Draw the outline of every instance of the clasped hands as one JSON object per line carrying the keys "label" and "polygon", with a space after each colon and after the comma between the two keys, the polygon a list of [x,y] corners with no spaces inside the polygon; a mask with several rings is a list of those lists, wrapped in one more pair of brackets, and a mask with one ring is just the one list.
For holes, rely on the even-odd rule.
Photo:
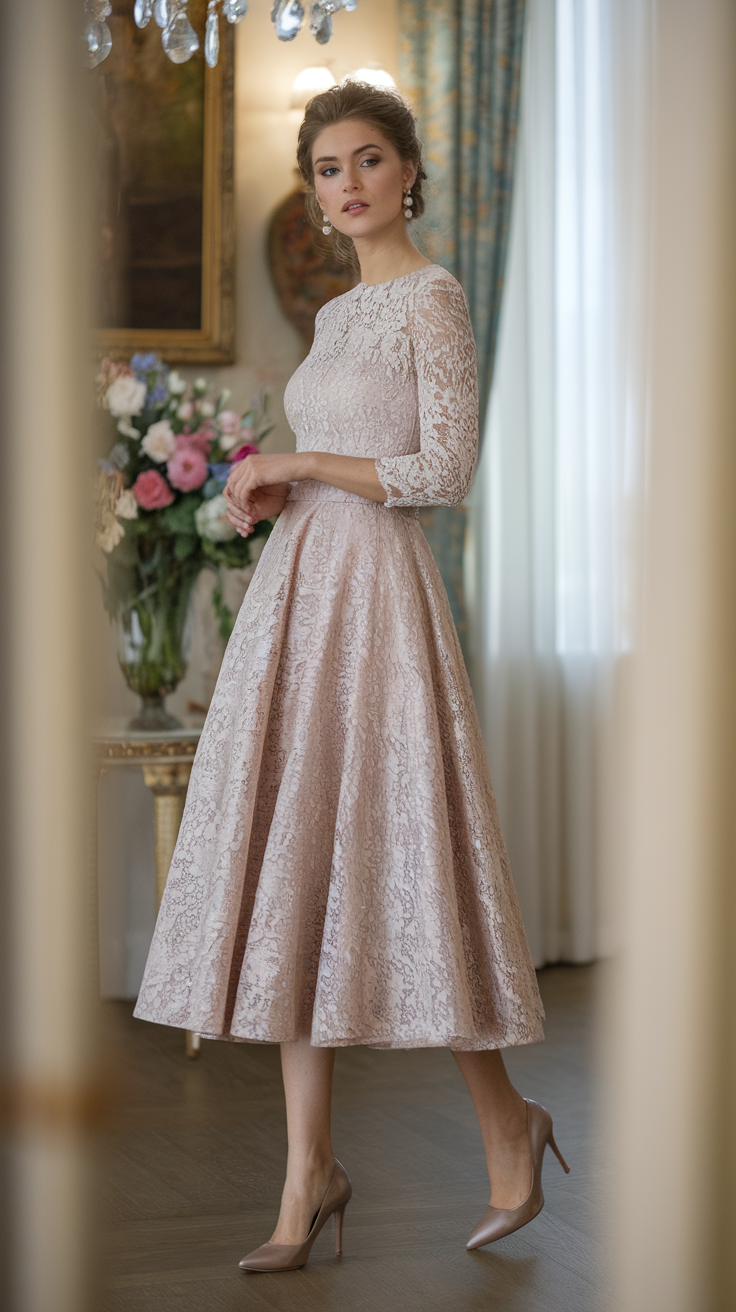
{"label": "clasped hands", "polygon": [[246,537],[252,532],[255,524],[261,520],[281,513],[290,490],[290,483],[294,476],[294,456],[289,454],[258,454],[249,454],[235,465],[229,476],[224,492],[227,505],[226,517],[242,537]]}
{"label": "clasped hands", "polygon": [[387,500],[387,492],[378,478],[375,458],[320,452],[250,454],[236,464],[229,476],[224,493],[227,504],[226,517],[243,537],[248,536],[258,521],[282,513],[292,482],[315,479],[359,497],[383,503]]}

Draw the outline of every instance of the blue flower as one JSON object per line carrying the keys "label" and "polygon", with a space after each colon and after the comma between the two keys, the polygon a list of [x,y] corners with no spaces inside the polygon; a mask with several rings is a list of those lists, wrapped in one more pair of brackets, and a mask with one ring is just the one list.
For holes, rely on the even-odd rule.
{"label": "blue flower", "polygon": [[136,374],[144,374],[159,368],[162,362],[159,356],[152,351],[147,353],[135,353],[131,359],[130,363],[132,368]]}
{"label": "blue flower", "polygon": [[213,476],[207,480],[202,489],[203,500],[210,500],[221,494],[226,484]]}
{"label": "blue flower", "polygon": [[109,473],[116,472],[116,467],[109,459],[99,458],[97,462],[98,468],[103,472]]}
{"label": "blue flower", "polygon": [[167,397],[167,390],[165,385],[158,385],[150,393],[148,399],[148,405],[158,405],[163,403]]}
{"label": "blue flower", "polygon": [[212,477],[225,484],[233,467],[228,461],[215,464],[210,464],[208,467]]}

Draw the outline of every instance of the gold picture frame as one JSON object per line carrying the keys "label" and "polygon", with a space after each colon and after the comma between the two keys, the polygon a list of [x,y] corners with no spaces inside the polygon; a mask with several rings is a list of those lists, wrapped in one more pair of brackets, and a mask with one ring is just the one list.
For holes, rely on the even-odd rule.
{"label": "gold picture frame", "polygon": [[[190,71],[190,95],[201,96],[201,105],[188,106],[195,116],[201,113],[198,151],[202,151],[201,188],[201,295],[197,327],[147,326],[99,327],[94,334],[95,348],[113,358],[128,357],[136,351],[155,351],[170,363],[197,364],[228,364],[234,362],[235,324],[234,143],[234,28],[228,22],[220,22],[220,53],[216,68],[208,68],[202,54],[206,0],[194,0],[189,6],[190,19],[200,38],[200,50],[191,58],[193,67],[158,64],[165,79],[180,75],[178,70]],[[104,62],[92,74],[107,76],[107,83],[99,82],[103,117],[115,89],[116,66],[112,63],[118,41],[118,64],[135,88],[135,59],[147,61],[140,80],[147,78],[147,88],[150,95],[152,61],[159,59],[160,34],[151,22],[150,29],[140,34],[134,27],[133,0],[115,0],[112,19],[113,41],[109,71]],[[126,143],[115,139],[125,132],[125,115],[118,114],[114,128],[108,126],[103,146],[109,158],[112,149],[120,172],[120,160],[125,158]],[[110,172],[109,159],[101,161],[101,177]],[[146,168],[151,172],[152,162],[149,150]],[[198,70],[193,60],[202,61]]]}

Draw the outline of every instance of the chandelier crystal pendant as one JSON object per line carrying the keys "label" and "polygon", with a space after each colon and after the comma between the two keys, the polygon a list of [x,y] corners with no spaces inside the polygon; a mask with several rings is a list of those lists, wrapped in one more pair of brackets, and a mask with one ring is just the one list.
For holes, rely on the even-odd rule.
{"label": "chandelier crystal pendant", "polygon": [[315,0],[310,9],[309,32],[319,44],[328,44],[333,32],[333,24],[332,15],[326,12],[318,0]]}
{"label": "chandelier crystal pendant", "polygon": [[[315,0],[311,5],[309,19],[309,29],[311,34],[319,44],[328,44],[333,32],[332,16],[341,9],[351,13],[356,9],[358,0]],[[300,0],[275,0],[270,14],[278,38],[283,41],[293,40],[302,26],[304,15],[304,10]]]}
{"label": "chandelier crystal pendant", "polygon": [[147,26],[153,16],[154,0],[135,0],[134,11],[134,20],[138,28],[142,29]]}
{"label": "chandelier crystal pendant", "polygon": [[247,12],[248,6],[247,0],[223,0],[222,7],[222,13],[229,23],[234,24],[240,22]]}
{"label": "chandelier crystal pendant", "polygon": [[85,22],[83,36],[85,51],[85,62],[89,68],[94,68],[106,58],[112,47],[112,36],[109,26],[105,20],[112,14],[112,7],[108,0],[84,0],[84,8]]}
{"label": "chandelier crystal pendant", "polygon": [[168,0],[168,22],[162,33],[162,42],[164,50],[172,62],[179,64],[187,61],[199,48],[199,39],[188,18],[186,0]]}
{"label": "chandelier crystal pendant", "polygon": [[304,17],[304,9],[299,0],[276,0],[271,12],[271,17],[278,39],[284,42],[294,40],[301,28]]}
{"label": "chandelier crystal pendant", "polygon": [[206,24],[204,51],[206,61],[209,67],[214,68],[218,62],[219,52],[219,27],[216,0],[209,0]]}
{"label": "chandelier crystal pendant", "polygon": [[[176,64],[187,62],[200,47],[199,38],[189,20],[186,0],[134,0],[134,22],[139,29],[145,29],[153,19],[161,31],[162,45],[169,59]],[[83,0],[84,22],[83,38],[86,65],[93,69],[108,56],[112,48],[112,33],[106,20],[113,13],[109,0]],[[220,45],[219,22],[220,13],[231,25],[240,23],[248,11],[248,0],[208,0],[204,47],[205,60],[211,69],[217,65]],[[313,0],[309,14],[309,31],[319,45],[327,44],[333,33],[333,15],[341,9],[351,13],[357,6],[358,0]],[[305,10],[301,0],[274,0],[271,16],[277,38],[285,42],[294,40],[304,23]]]}

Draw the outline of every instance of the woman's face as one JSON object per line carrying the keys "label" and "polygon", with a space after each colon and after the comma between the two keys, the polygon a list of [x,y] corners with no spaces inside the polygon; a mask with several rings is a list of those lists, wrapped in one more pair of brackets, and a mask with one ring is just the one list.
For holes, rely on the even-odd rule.
{"label": "woman's face", "polygon": [[357,239],[373,236],[391,224],[403,222],[403,196],[413,183],[416,170],[412,164],[401,159],[392,143],[372,124],[358,120],[347,120],[323,129],[313,144],[312,151],[316,196],[331,225],[345,235]]}

